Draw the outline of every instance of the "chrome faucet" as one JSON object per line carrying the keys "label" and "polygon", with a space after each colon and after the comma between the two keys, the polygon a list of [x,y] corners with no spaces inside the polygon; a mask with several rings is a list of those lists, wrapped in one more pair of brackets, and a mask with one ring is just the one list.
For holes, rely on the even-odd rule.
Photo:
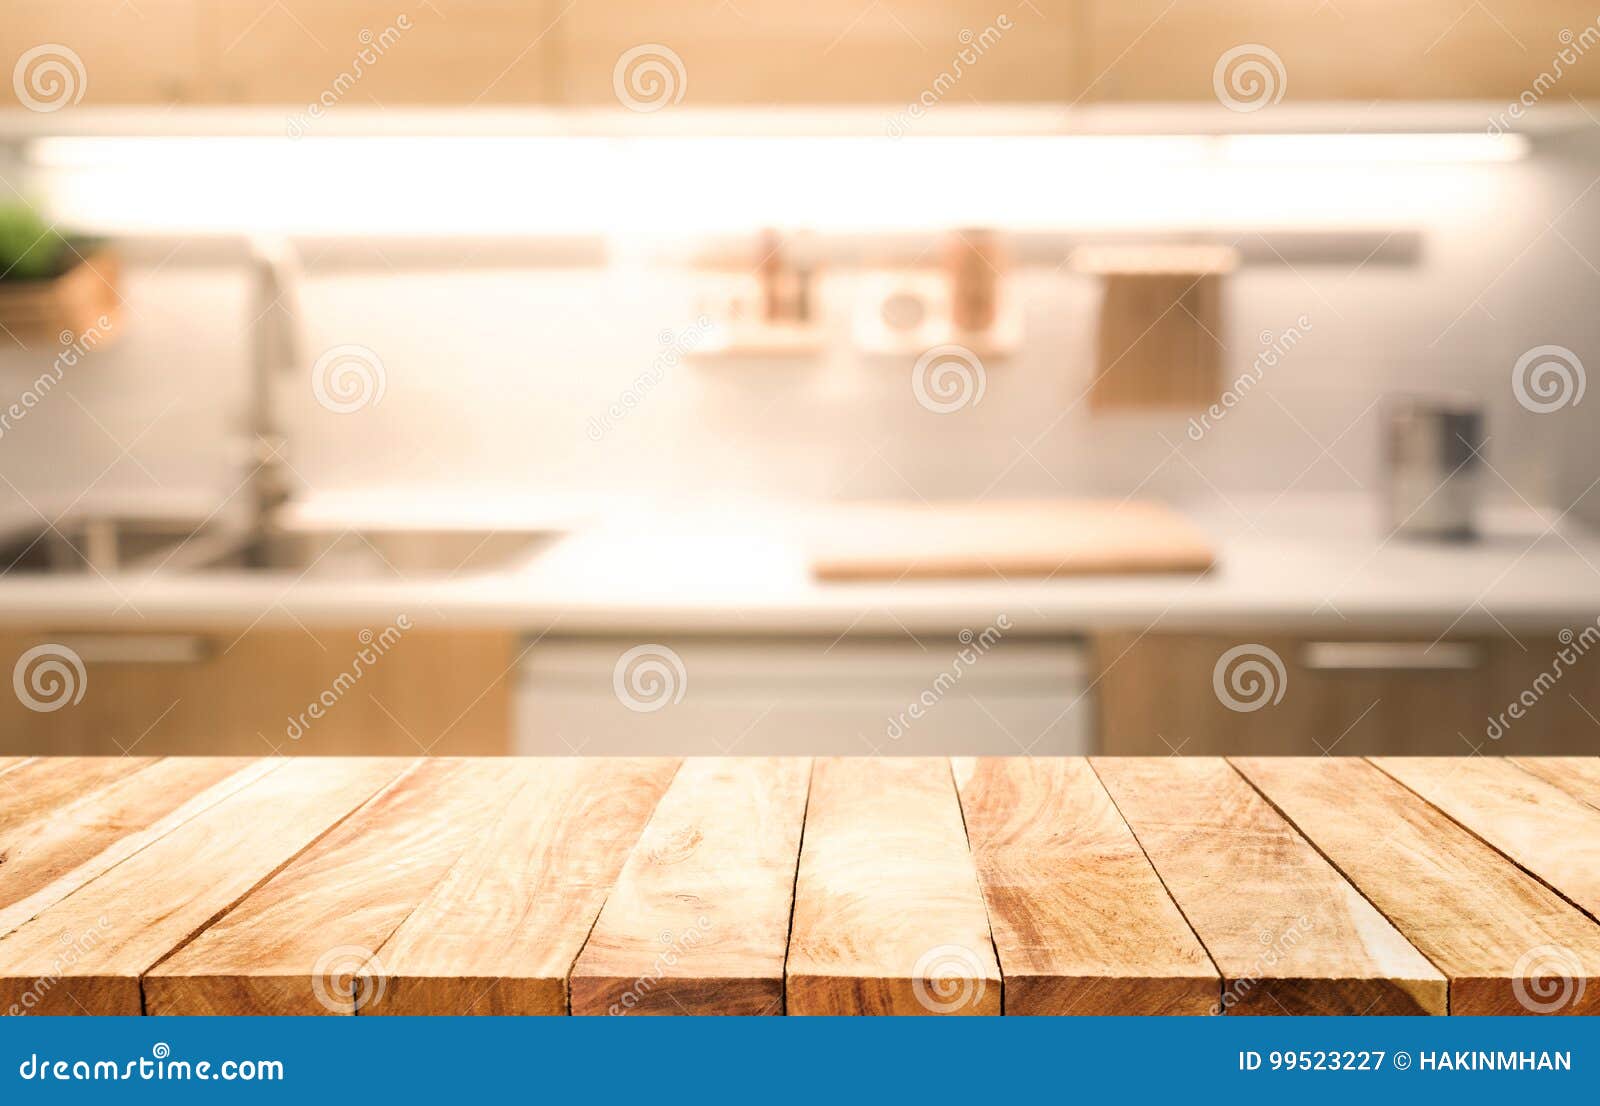
{"label": "chrome faucet", "polygon": [[277,377],[301,366],[302,346],[298,329],[298,298],[299,260],[291,243],[285,239],[257,237],[249,240],[249,266],[252,285],[251,312],[251,389],[245,431],[250,437],[249,508],[245,546],[250,559],[264,561],[270,556],[282,509],[293,493],[289,466],[284,456],[289,440],[280,422],[274,395]]}

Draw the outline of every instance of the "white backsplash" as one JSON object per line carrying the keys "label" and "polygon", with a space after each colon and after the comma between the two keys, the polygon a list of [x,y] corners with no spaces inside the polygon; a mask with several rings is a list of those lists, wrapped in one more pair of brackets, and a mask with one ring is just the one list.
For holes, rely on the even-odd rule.
{"label": "white backsplash", "polygon": [[[1007,289],[1024,303],[1025,341],[1016,356],[990,362],[982,403],[944,416],[919,407],[910,389],[911,358],[865,357],[849,345],[857,274],[839,266],[825,272],[818,298],[831,341],[814,360],[690,359],[675,366],[596,441],[592,427],[661,353],[661,332],[693,324],[695,275],[687,270],[626,264],[584,269],[318,267],[312,258],[301,296],[308,358],[341,343],[376,351],[388,379],[381,404],[344,415],[315,403],[307,374],[281,382],[295,471],[315,490],[414,484],[514,491],[639,496],[938,497],[1141,494],[1183,500],[1374,489],[1379,478],[1379,399],[1391,391],[1448,388],[1477,394],[1489,408],[1489,460],[1511,486],[1490,475],[1487,493],[1565,507],[1600,473],[1594,426],[1600,398],[1544,416],[1522,410],[1510,390],[1511,365],[1530,346],[1560,344],[1600,367],[1600,187],[1600,140],[1584,135],[1520,163],[1464,165],[1424,176],[1441,190],[1423,225],[1422,256],[1415,265],[1250,264],[1229,279],[1225,313],[1228,377],[1244,372],[1259,349],[1258,336],[1310,320],[1304,340],[1198,443],[1186,436],[1187,414],[1092,416],[1082,396],[1092,374],[1096,288],[1091,279],[1041,265],[1017,269]],[[63,504],[87,490],[95,502],[232,490],[243,470],[237,431],[247,387],[247,289],[241,268],[191,262],[181,249],[162,264],[129,267],[121,341],[70,369],[58,387],[0,434],[0,500]],[[0,351],[0,393],[8,402],[51,363],[53,351]],[[1578,511],[1600,519],[1600,492]]]}

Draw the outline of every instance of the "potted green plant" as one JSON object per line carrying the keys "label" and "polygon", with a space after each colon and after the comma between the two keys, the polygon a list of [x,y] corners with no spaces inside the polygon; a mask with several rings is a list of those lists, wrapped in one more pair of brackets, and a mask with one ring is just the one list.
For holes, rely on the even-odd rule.
{"label": "potted green plant", "polygon": [[121,302],[117,289],[120,269],[115,255],[102,240],[63,232],[42,216],[34,206],[24,202],[0,203],[0,326],[27,345],[73,340],[91,329],[107,332]]}

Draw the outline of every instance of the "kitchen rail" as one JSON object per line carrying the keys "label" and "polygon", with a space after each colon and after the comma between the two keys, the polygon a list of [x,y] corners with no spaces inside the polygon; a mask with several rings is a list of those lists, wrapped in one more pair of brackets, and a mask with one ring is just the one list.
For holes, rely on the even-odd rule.
{"label": "kitchen rail", "polygon": [[1022,758],[0,759],[0,1012],[54,1014],[901,1014],[1438,1014],[1597,1013],[1600,1002],[1600,758],[1472,758]]}

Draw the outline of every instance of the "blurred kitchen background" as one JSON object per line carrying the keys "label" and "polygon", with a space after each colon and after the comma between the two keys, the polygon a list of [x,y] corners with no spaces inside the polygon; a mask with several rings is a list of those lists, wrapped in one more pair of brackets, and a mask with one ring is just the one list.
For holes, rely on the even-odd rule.
{"label": "blurred kitchen background", "polygon": [[960,0],[466,2],[394,7],[369,0],[7,0],[0,54],[11,78],[0,117],[0,642],[16,693],[0,701],[0,753],[167,753],[1591,753],[1600,751],[1600,504],[1600,402],[1585,399],[1585,364],[1600,353],[1600,12],[1580,4],[1037,0],[1008,8]]}

